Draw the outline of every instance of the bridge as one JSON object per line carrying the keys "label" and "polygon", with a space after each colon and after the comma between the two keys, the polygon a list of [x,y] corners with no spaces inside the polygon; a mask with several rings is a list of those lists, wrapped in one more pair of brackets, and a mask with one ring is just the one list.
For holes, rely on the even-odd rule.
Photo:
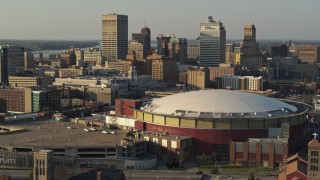
{"label": "bridge", "polygon": [[32,51],[37,54],[38,52],[39,54],[42,50],[42,49],[35,45],[34,45],[31,43],[27,41],[22,40],[6,39],[0,39],[0,45],[15,45],[21,47],[23,47],[27,50]]}

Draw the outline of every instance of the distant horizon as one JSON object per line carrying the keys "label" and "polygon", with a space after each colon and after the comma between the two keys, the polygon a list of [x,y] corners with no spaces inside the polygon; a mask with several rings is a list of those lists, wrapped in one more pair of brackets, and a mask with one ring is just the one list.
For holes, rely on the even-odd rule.
{"label": "distant horizon", "polygon": [[[0,38],[0,40],[10,40],[27,41],[99,41],[101,42],[103,40],[99,39],[15,39],[7,38],[9,39]],[[272,42],[287,41],[304,42],[320,42],[320,38],[319,40],[315,40],[299,39],[257,39],[257,42],[266,41],[274,41]],[[227,39],[227,41],[243,41],[243,39]],[[188,39],[187,37],[187,40],[196,41],[196,39]],[[158,41],[155,39],[151,39],[151,41]],[[133,39],[128,39],[128,42],[132,40]]]}
{"label": "distant horizon", "polygon": [[128,15],[128,37],[130,38],[132,33],[139,32],[145,25],[151,29],[151,38],[154,39],[157,34],[174,34],[178,37],[190,39],[196,39],[199,35],[199,27],[201,22],[206,22],[209,15],[214,19],[222,22],[226,30],[226,38],[232,40],[241,40],[243,36],[243,29],[245,25],[254,23],[256,27],[256,36],[258,40],[290,40],[299,41],[320,40],[320,24],[316,21],[320,14],[319,10],[320,4],[320,0],[310,0],[306,1],[296,0],[270,0],[266,1],[244,0],[239,1],[229,0],[203,0],[199,1],[189,0],[179,1],[163,0],[159,1],[155,0],[145,0],[133,1],[125,0],[109,1],[93,0],[89,1],[81,0],[74,1],[56,0],[55,1],[43,0],[21,1],[14,0],[1,2],[0,11],[0,16],[4,17],[1,23],[0,34],[0,39],[43,40],[92,40],[101,39],[102,24],[101,19],[102,15],[113,13]]}

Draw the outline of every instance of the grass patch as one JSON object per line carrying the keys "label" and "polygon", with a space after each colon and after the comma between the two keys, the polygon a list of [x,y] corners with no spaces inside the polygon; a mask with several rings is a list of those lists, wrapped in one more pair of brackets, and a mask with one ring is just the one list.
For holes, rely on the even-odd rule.
{"label": "grass patch", "polygon": [[244,166],[225,165],[224,165],[220,167],[223,173],[224,172],[237,172],[244,173],[257,172],[255,173],[260,172],[272,172],[272,168],[260,167]]}
{"label": "grass patch", "polygon": [[[263,172],[272,172],[272,168],[260,167],[256,167],[240,165],[220,165],[220,168],[221,172],[232,172],[230,173],[236,172],[241,173],[245,173],[256,172],[254,173]],[[217,169],[214,163],[202,162],[196,162],[196,164],[200,171],[206,172],[209,173],[216,172],[217,170]]]}

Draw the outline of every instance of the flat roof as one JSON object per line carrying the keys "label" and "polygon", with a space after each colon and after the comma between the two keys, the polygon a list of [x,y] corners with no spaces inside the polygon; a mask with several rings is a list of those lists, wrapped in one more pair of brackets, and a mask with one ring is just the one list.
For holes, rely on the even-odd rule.
{"label": "flat roof", "polygon": [[[44,149],[50,149],[70,147],[87,148],[94,148],[115,147],[118,140],[118,146],[121,139],[125,138],[126,131],[122,130],[109,130],[102,127],[96,127],[97,131],[93,131],[87,132],[83,130],[86,129],[91,128],[90,126],[86,126],[82,124],[78,124],[70,122],[49,122],[33,122],[25,125],[10,125],[11,127],[14,126],[19,128],[23,128],[27,129],[24,131],[8,133],[0,135],[0,146],[5,147],[28,148],[36,147]],[[103,130],[110,131],[116,131],[118,134],[103,134],[102,132]],[[135,139],[136,142],[140,140]],[[72,129],[66,128],[68,127]]]}

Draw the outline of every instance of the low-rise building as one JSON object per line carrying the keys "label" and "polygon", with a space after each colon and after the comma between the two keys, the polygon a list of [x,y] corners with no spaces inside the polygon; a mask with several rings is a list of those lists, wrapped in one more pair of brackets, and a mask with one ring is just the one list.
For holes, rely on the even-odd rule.
{"label": "low-rise building", "polygon": [[9,76],[9,86],[12,87],[26,87],[43,86],[47,86],[52,85],[55,79],[54,77],[46,76],[37,76],[33,77],[21,76]]}
{"label": "low-rise building", "polygon": [[80,76],[85,75],[87,74],[87,70],[83,69],[75,68],[70,68],[66,69],[64,68],[60,68],[59,71],[59,77],[62,78],[67,77]]}
{"label": "low-rise building", "polygon": [[225,89],[240,90],[263,91],[263,77],[261,76],[257,77],[251,76],[233,76],[225,75],[220,78],[219,88]]}

